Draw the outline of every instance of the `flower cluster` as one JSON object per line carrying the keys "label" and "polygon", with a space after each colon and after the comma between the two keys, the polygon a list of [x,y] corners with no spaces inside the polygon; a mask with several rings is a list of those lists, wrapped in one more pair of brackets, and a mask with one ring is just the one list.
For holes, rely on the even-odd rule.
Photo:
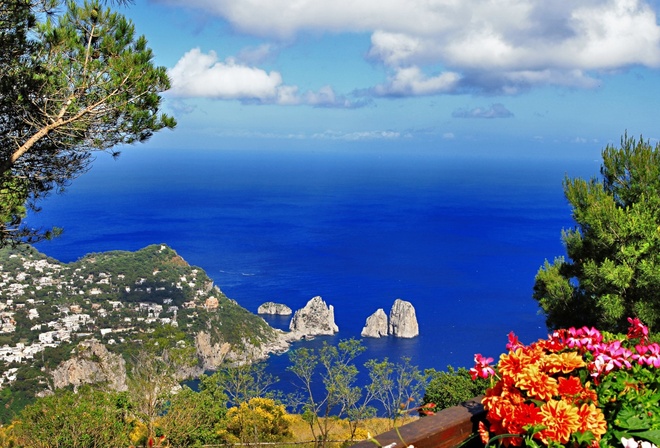
{"label": "flower cluster", "polygon": [[657,448],[657,446],[647,441],[638,442],[632,438],[628,439],[627,440],[624,436],[621,440],[622,444],[624,448],[639,448],[641,445],[641,448]]}
{"label": "flower cluster", "polygon": [[631,325],[627,337],[605,339],[597,329],[584,327],[554,331],[547,339],[542,339],[527,346],[520,343],[513,333],[509,335],[508,352],[502,354],[496,366],[491,366],[493,359],[476,354],[474,367],[470,371],[473,379],[491,377],[494,382],[482,401],[487,411],[488,427],[481,422],[479,432],[484,443],[496,440],[507,446],[611,446],[623,444],[632,447],[633,437],[657,443],[656,438],[660,437],[660,370],[660,345],[649,342],[647,328],[637,319],[628,319]]}

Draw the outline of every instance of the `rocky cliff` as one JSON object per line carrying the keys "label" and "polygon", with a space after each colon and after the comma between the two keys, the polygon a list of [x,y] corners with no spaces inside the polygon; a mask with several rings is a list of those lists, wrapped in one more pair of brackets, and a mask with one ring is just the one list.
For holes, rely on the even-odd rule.
{"label": "rocky cliff", "polygon": [[290,323],[289,328],[291,332],[290,338],[300,338],[309,336],[324,335],[333,335],[339,331],[334,319],[334,307],[326,304],[320,296],[316,296],[309,301],[305,307],[296,311]]}
{"label": "rocky cliff", "polygon": [[392,306],[389,317],[389,334],[396,337],[407,338],[415,337],[419,335],[419,329],[414,306],[409,302],[397,299]]}
{"label": "rocky cliff", "polygon": [[383,309],[379,308],[376,312],[367,318],[365,326],[362,331],[361,334],[362,337],[370,337],[377,338],[388,335],[388,318]]}
{"label": "rocky cliff", "polygon": [[99,383],[106,383],[109,389],[120,391],[127,391],[125,360],[119,355],[110,353],[104,344],[95,339],[90,339],[82,342],[77,346],[71,358],[63,362],[52,372],[53,386],[58,389],[71,385],[76,388],[84,384]]}
{"label": "rocky cliff", "polygon": [[258,307],[257,314],[284,315],[292,315],[292,309],[286,305],[273,302],[266,302]]}
{"label": "rocky cliff", "polygon": [[[199,362],[199,366],[198,367],[201,372],[216,369],[221,365],[231,350],[231,344],[227,342],[218,342],[212,343],[210,333],[202,331],[197,334],[195,341],[196,352]],[[192,376],[197,376],[193,374]]]}

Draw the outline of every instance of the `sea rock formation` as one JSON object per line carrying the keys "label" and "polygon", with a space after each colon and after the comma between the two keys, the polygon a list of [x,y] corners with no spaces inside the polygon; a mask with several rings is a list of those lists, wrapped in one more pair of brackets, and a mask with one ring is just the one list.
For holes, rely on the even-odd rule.
{"label": "sea rock formation", "polygon": [[292,309],[286,305],[273,302],[266,302],[258,307],[257,314],[284,315],[292,315]]}
{"label": "sea rock formation", "polygon": [[316,296],[309,301],[302,309],[297,310],[291,320],[289,328],[292,333],[299,337],[303,337],[321,335],[333,335],[339,331],[338,327],[335,323],[334,318],[334,309],[333,305],[327,306],[320,296]]}
{"label": "sea rock formation", "polygon": [[389,317],[389,334],[396,337],[407,338],[415,337],[419,335],[419,328],[414,307],[411,303],[397,298],[391,309]]}
{"label": "sea rock formation", "polygon": [[76,388],[84,384],[101,383],[106,383],[108,388],[118,391],[127,391],[125,362],[121,355],[110,353],[103,343],[95,339],[89,339],[80,343],[74,350],[73,356],[59,365],[52,373],[53,385],[56,389],[71,385]]}
{"label": "sea rock formation", "polygon": [[378,338],[388,335],[388,318],[386,314],[382,308],[379,308],[377,311],[367,318],[365,326],[362,331],[361,334],[362,337],[369,337]]}

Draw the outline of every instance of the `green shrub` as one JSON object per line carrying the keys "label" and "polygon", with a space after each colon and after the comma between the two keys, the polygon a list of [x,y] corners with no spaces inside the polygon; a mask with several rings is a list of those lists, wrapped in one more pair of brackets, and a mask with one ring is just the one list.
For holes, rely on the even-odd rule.
{"label": "green shrub", "polygon": [[437,411],[439,410],[454,406],[484,393],[487,388],[490,384],[489,380],[480,378],[473,381],[468,370],[462,367],[455,370],[452,366],[448,366],[446,371],[437,371],[434,369],[427,370],[426,373],[431,375],[431,380],[426,389],[422,404],[435,403]]}

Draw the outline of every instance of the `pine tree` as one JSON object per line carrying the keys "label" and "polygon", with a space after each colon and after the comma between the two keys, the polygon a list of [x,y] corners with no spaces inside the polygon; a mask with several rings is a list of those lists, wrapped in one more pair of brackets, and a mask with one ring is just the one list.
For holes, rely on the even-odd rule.
{"label": "pine tree", "polygon": [[[0,215],[3,221],[0,227],[0,246],[21,241],[33,241],[52,235],[48,232],[30,229],[21,224],[28,207],[38,211],[37,203],[51,191],[63,189],[72,179],[89,169],[92,151],[105,151],[117,156],[116,146],[144,141],[163,128],[173,128],[176,124],[173,118],[159,112],[161,105],[160,94],[171,86],[165,68],[154,65],[152,52],[144,36],[136,36],[133,24],[123,16],[104,7],[97,1],[86,2],[82,6],[70,0],[63,15],[54,15],[51,8],[58,3],[52,0],[33,3],[25,0],[1,0],[0,5],[0,101]],[[40,23],[36,17],[46,17]],[[28,40],[28,33],[35,37]]]}
{"label": "pine tree", "polygon": [[562,237],[567,253],[567,258],[559,257],[552,263],[546,261],[536,275],[534,295],[546,315],[547,325],[551,328],[588,325],[598,326],[601,330],[626,331],[628,317],[638,317],[650,327],[657,327],[660,323],[660,144],[652,146],[648,140],[629,138],[627,134],[622,137],[619,149],[609,144],[602,153],[601,177],[588,180],[566,178],[564,182],[565,195],[572,207],[575,227],[562,232]]}

